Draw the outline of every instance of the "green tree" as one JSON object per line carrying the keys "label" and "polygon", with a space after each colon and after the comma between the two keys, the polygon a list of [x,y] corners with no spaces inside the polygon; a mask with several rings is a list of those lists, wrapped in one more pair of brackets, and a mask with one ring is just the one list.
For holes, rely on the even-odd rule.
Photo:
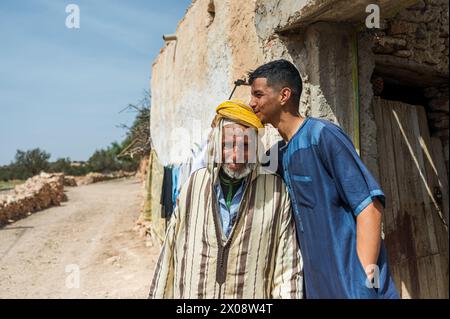
{"label": "green tree", "polygon": [[15,178],[24,179],[31,177],[38,174],[42,171],[45,171],[49,169],[49,163],[48,161],[51,155],[44,151],[39,148],[37,148],[27,151],[17,150],[15,157],[15,161],[12,165],[16,175]]}
{"label": "green tree", "polygon": [[55,173],[63,173],[66,175],[80,176],[88,173],[88,169],[86,165],[83,165],[83,163],[73,163],[70,158],[60,158],[53,162],[48,165],[50,166],[49,171]]}
{"label": "green tree", "polygon": [[94,172],[98,172],[105,173],[114,171],[120,169],[120,164],[116,157],[116,149],[114,144],[106,149],[96,150],[93,155],[89,158],[88,163],[89,170]]}
{"label": "green tree", "polygon": [[94,172],[107,173],[118,170],[133,171],[137,169],[139,162],[137,159],[133,159],[129,157],[123,157],[119,158],[118,156],[122,151],[127,144],[122,143],[113,142],[110,146],[105,149],[96,150],[94,153],[89,159],[87,163],[88,170]]}
{"label": "green tree", "polygon": [[70,158],[60,158],[55,161],[56,162],[50,163],[50,171],[55,173],[60,172],[67,174],[71,174],[69,173],[71,170],[71,162]]}
{"label": "green tree", "polygon": [[14,179],[13,171],[11,165],[6,165],[8,166],[0,166],[0,181],[7,181],[13,179]]}

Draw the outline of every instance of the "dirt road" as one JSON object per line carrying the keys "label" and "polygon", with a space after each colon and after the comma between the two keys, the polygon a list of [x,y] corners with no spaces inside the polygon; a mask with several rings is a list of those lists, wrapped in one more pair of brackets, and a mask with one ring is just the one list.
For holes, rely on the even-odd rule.
{"label": "dirt road", "polygon": [[159,252],[159,247],[146,247],[145,242],[133,229],[138,216],[141,199],[141,183],[135,179],[123,179],[67,189],[68,200],[59,207],[54,207],[34,214],[24,219],[0,229],[0,298],[146,298],[148,292],[152,274]]}

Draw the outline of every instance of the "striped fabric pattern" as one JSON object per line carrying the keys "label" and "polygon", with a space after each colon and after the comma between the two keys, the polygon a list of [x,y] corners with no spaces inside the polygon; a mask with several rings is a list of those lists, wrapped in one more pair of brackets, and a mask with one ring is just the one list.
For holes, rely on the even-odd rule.
{"label": "striped fabric pattern", "polygon": [[219,210],[216,195],[213,189],[212,176],[206,168],[193,173],[181,191],[178,205],[170,221],[165,239],[152,281],[149,298],[189,298],[193,299],[214,298],[302,298],[303,294],[302,258],[297,243],[294,224],[287,190],[280,176],[269,174],[259,174],[256,169],[249,177],[235,224],[228,238],[224,236],[220,221]]}

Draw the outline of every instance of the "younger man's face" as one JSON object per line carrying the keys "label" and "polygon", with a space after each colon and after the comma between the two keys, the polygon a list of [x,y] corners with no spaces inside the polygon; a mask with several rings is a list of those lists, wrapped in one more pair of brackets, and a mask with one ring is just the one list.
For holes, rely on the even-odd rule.
{"label": "younger man's face", "polygon": [[256,114],[263,124],[270,123],[272,124],[277,121],[279,114],[281,110],[280,97],[280,92],[273,88],[267,85],[267,78],[256,78],[253,82],[251,86],[251,99],[249,104],[253,109]]}

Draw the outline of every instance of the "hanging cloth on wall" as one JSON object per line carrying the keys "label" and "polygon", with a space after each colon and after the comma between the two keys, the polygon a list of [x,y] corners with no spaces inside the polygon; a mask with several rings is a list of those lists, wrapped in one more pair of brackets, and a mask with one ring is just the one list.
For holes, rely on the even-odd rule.
{"label": "hanging cloth on wall", "polygon": [[172,169],[172,204],[175,209],[176,204],[176,200],[178,196],[179,192],[178,186],[179,182],[179,180],[180,166],[174,166]]}
{"label": "hanging cloth on wall", "polygon": [[162,206],[161,217],[166,219],[170,217],[172,213],[174,207],[173,204],[173,183],[172,168],[170,167],[164,167],[163,183],[162,186],[161,198],[160,202]]}

